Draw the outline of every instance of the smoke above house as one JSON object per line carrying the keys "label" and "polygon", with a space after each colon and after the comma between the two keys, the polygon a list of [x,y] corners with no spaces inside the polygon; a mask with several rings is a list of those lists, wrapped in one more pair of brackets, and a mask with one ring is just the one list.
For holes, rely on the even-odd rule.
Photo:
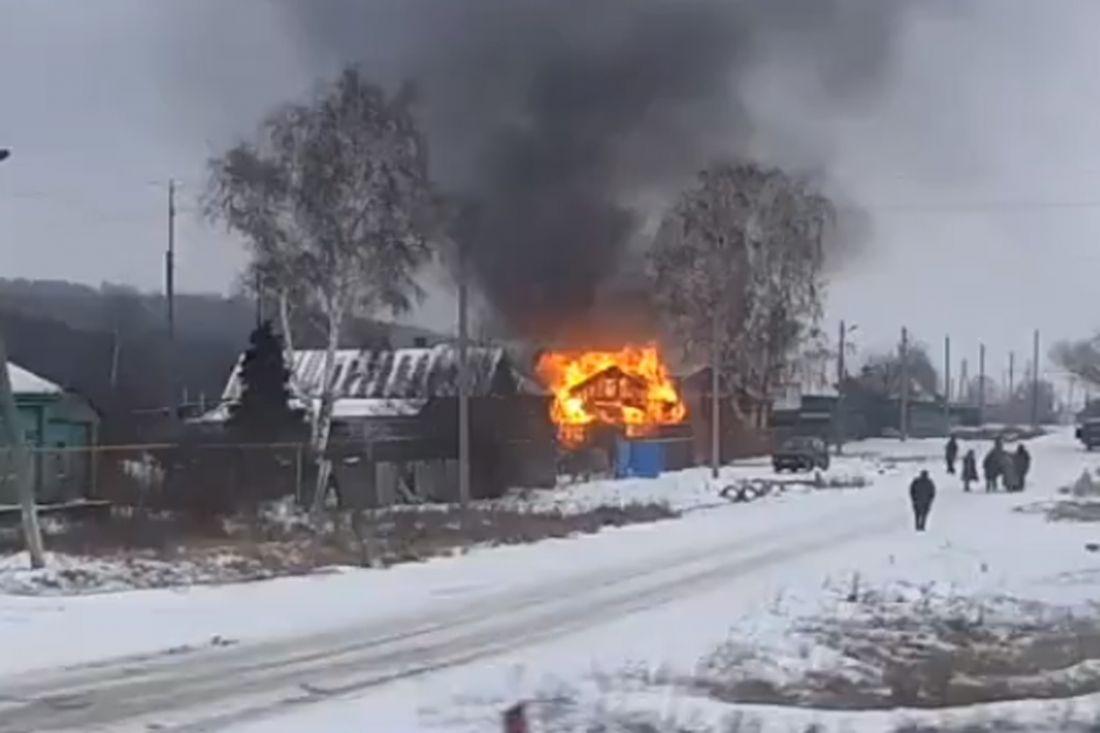
{"label": "smoke above house", "polygon": [[419,83],[435,178],[447,189],[479,201],[479,216],[469,241],[472,267],[484,296],[506,323],[521,332],[543,336],[590,321],[594,311],[605,309],[607,288],[637,270],[632,243],[653,211],[712,159],[728,155],[746,155],[827,175],[828,152],[818,139],[778,140],[754,120],[746,88],[768,82],[769,69],[778,69],[776,84],[795,79],[790,93],[807,93],[831,110],[875,93],[890,62],[893,40],[911,4],[868,0],[589,0],[581,4],[555,0],[409,0],[286,2],[284,16],[307,62],[326,75],[344,63],[359,62],[386,84],[408,79]]}

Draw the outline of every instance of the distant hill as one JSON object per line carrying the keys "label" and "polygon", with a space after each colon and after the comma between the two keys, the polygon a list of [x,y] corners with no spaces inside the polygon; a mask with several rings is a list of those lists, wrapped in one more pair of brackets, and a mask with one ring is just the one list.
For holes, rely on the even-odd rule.
{"label": "distant hill", "polygon": [[[256,321],[255,305],[250,299],[207,294],[179,294],[175,304],[176,336],[174,346],[168,339],[165,297],[107,283],[98,288],[62,281],[0,279],[0,328],[13,362],[90,398],[103,414],[106,440],[142,440],[140,424],[133,416],[177,403],[186,391],[188,402],[217,400],[236,358],[247,345],[248,336]],[[353,320],[342,338],[343,346],[412,346],[419,339],[432,344],[443,337],[424,329],[368,320]],[[300,346],[321,346],[320,335],[301,324],[294,324]]]}

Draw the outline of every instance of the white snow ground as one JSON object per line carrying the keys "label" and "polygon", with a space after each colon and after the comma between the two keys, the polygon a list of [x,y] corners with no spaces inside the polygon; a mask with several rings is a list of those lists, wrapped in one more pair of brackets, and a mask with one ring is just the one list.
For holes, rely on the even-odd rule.
{"label": "white snow ground", "polygon": [[[681,508],[714,507],[714,511],[693,512],[681,519],[605,530],[595,535],[547,540],[536,544],[477,549],[465,555],[395,566],[385,571],[333,567],[332,572],[253,583],[212,586],[198,585],[82,596],[58,596],[39,583],[40,577],[71,568],[66,561],[44,571],[26,570],[25,558],[12,558],[0,564],[0,604],[0,637],[6,652],[0,655],[0,673],[89,662],[111,657],[148,654],[167,649],[202,646],[212,638],[252,641],[293,636],[412,613],[445,608],[489,596],[527,589],[590,572],[637,563],[659,565],[672,553],[681,554],[728,540],[731,534],[768,532],[764,525],[797,525],[812,519],[820,511],[856,501],[855,491],[792,492],[736,507],[715,495],[706,470],[692,469],[650,481],[594,482],[596,494],[608,502],[663,500]],[[538,507],[583,510],[583,484],[536,494],[531,501]],[[764,461],[724,469],[719,485],[741,478],[773,475]],[[121,588],[124,569],[89,561],[80,567],[100,575],[106,589]],[[70,639],[66,644],[39,644],[60,635]],[[36,588],[44,593],[38,597],[21,595]],[[635,486],[645,491],[630,494]]]}
{"label": "white snow ground", "polygon": [[[1028,491],[1021,495],[963,493],[941,465],[939,441],[869,441],[849,448],[865,458],[862,473],[878,478],[869,488],[828,496],[828,492],[782,499],[771,506],[755,505],[716,510],[731,532],[753,530],[789,533],[789,525],[771,513],[812,515],[823,510],[822,502],[844,503],[852,513],[906,511],[906,485],[918,469],[928,467],[940,488],[927,534],[916,534],[905,521],[895,531],[843,544],[806,560],[720,587],[559,640],[450,671],[398,683],[355,699],[308,707],[291,716],[239,727],[239,733],[289,733],[296,730],[350,731],[366,725],[380,730],[497,731],[501,711],[518,700],[533,700],[531,716],[537,732],[541,708],[552,708],[555,695],[566,695],[577,708],[567,717],[576,727],[547,722],[543,730],[582,730],[609,709],[649,715],[650,721],[709,729],[742,713],[749,730],[799,731],[817,723],[824,730],[883,732],[904,722],[960,725],[1006,718],[1037,726],[1064,721],[1068,704],[1062,701],[1024,701],[983,705],[945,712],[904,710],[850,713],[763,706],[734,706],[673,691],[633,690],[614,680],[624,671],[690,671],[722,641],[732,636],[753,641],[776,674],[800,672],[814,656],[791,632],[791,622],[801,616],[838,613],[836,595],[825,586],[847,586],[858,572],[863,587],[896,588],[900,580],[931,594],[992,599],[1006,595],[1076,607],[1097,599],[1100,557],[1083,549],[1086,542],[1100,541],[1100,526],[1047,522],[1040,514],[1015,512],[1012,508],[1055,496],[1059,488],[1073,483],[1084,467],[1098,468],[1100,459],[1084,453],[1066,432],[1033,442],[1034,470]],[[1072,700],[1074,713],[1100,712],[1100,694]],[[988,446],[975,444],[980,456]]]}
{"label": "white snow ground", "polygon": [[[702,572],[680,597],[633,611],[628,607],[594,625],[489,658],[354,693],[294,708],[291,714],[240,724],[234,730],[251,733],[311,730],[498,731],[500,710],[518,700],[543,700],[567,689],[581,718],[601,708],[636,711],[687,724],[713,723],[739,711],[761,716],[772,730],[819,721],[830,729],[879,731],[902,719],[943,720],[943,712],[840,713],[733,706],[676,693],[625,689],[611,682],[627,669],[688,671],[731,635],[756,642],[779,673],[796,671],[808,656],[790,632],[791,620],[829,610],[835,589],[858,574],[863,587],[890,589],[903,580],[944,596],[991,597],[1004,594],[1070,606],[1092,601],[1100,574],[1100,555],[1084,551],[1085,542],[1100,541],[1098,525],[1047,522],[1041,514],[1014,512],[1013,507],[1051,497],[1100,461],[1080,449],[1065,432],[1033,442],[1034,468],[1028,492],[1021,495],[964,494],[943,472],[938,441],[874,441],[852,446],[833,471],[869,477],[873,483],[863,489],[792,492],[742,506],[715,500],[702,471],[686,472],[649,482],[602,482],[590,490],[606,499],[662,496],[681,509],[698,508],[680,519],[525,546],[479,550],[463,556],[377,571],[337,570],[331,574],[242,585],[128,592],[87,597],[0,597],[0,688],[30,671],[129,655],[149,655],[213,646],[242,646],[379,620],[429,617],[477,600],[527,592],[588,573],[664,565],[710,547],[727,549],[731,539],[780,547],[835,527],[836,542],[786,559],[781,552],[738,571],[737,580],[724,583]],[[940,488],[927,534],[916,534],[909,525],[906,487],[921,467],[929,467]],[[1065,711],[1062,705],[1025,701],[950,713],[967,721],[1007,709],[1036,722]],[[590,500],[580,485],[534,499],[572,507]],[[765,463],[729,468],[729,477],[769,474]],[[1085,698],[1076,704],[1100,710],[1100,698]]]}

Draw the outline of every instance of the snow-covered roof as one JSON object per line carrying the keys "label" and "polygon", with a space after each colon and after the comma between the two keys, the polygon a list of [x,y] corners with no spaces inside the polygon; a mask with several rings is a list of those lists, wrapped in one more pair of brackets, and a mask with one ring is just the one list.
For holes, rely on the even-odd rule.
{"label": "snow-covered roof", "polygon": [[[333,418],[337,420],[363,418],[401,417],[417,415],[428,401],[423,399],[345,398],[336,401],[333,407]],[[222,423],[230,418],[231,402],[224,402],[193,420],[199,423]],[[301,399],[291,398],[291,408],[306,409],[308,404]],[[318,407],[319,399],[312,401],[313,410]]]}
{"label": "snow-covered roof", "polygon": [[[457,394],[457,349],[450,345],[443,344],[432,347],[374,351],[351,349],[338,350],[335,355],[335,393],[338,399],[423,399]],[[325,350],[298,350],[293,353],[291,388],[297,398],[319,397],[323,379]],[[491,391],[493,379],[505,355],[503,348],[470,347],[468,354],[471,395],[486,395]],[[223,402],[234,402],[240,397],[240,360],[228,381],[222,396]]]}
{"label": "snow-covered roof", "polygon": [[[457,395],[457,350],[452,344],[441,344],[432,347],[377,350],[340,349],[336,354],[334,418],[395,417],[417,415],[429,398]],[[290,383],[294,406],[308,408],[315,406],[320,395],[324,368],[325,350],[296,350],[293,354],[293,365]],[[468,352],[471,395],[482,397],[491,393],[493,380],[506,356],[502,347],[471,347]],[[198,419],[202,422],[221,422],[229,418],[229,405],[239,400],[241,392],[240,372],[241,364],[239,359],[223,391],[220,405]],[[517,380],[521,391],[539,393],[539,388],[513,369],[511,376]]]}
{"label": "snow-covered roof", "polygon": [[7,366],[13,394],[61,394],[64,390],[58,385],[13,363],[9,362]]}

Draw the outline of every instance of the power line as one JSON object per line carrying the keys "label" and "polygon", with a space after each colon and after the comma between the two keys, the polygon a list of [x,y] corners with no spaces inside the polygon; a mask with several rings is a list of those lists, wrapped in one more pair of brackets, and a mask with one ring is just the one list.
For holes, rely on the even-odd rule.
{"label": "power line", "polygon": [[1100,210],[1100,199],[1093,200],[1021,200],[938,202],[915,202],[911,203],[899,202],[871,202],[861,205],[840,205],[838,209],[858,212],[911,214],[934,213],[1016,213],[1051,210]]}

